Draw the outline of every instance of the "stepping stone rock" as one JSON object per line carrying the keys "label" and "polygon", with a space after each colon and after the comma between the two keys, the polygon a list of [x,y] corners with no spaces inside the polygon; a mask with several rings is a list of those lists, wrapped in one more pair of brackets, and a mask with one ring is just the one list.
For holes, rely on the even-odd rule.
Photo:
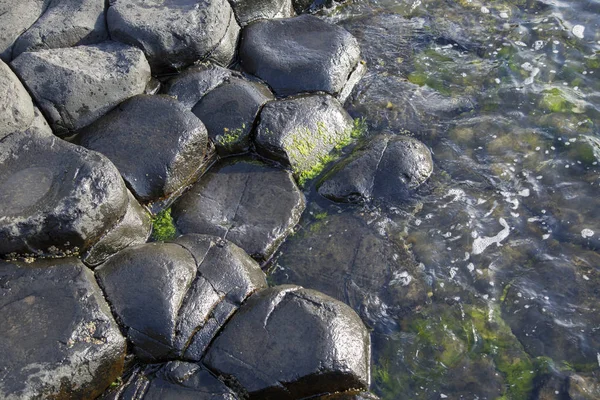
{"label": "stepping stone rock", "polygon": [[305,206],[304,197],[295,184],[289,172],[251,161],[226,162],[212,169],[173,205],[172,212],[175,224],[181,233],[202,233],[222,237],[238,245],[254,258],[260,260],[268,259],[297,223]]}
{"label": "stepping stone rock", "polygon": [[430,150],[421,142],[413,138],[388,134],[375,137],[370,143],[336,166],[324,179],[318,190],[320,194],[334,201],[343,202],[361,202],[368,201],[374,198],[389,202],[400,201],[408,196],[410,190],[414,189],[424,182],[430,175],[433,169],[433,163]]}
{"label": "stepping stone rock", "polygon": [[32,122],[34,117],[34,109],[32,101],[28,93],[19,80],[9,67],[0,59],[0,140],[6,136],[16,131],[26,130]]}
{"label": "stepping stone rock", "polygon": [[95,398],[116,379],[121,375],[126,349],[126,343],[115,322],[91,271],[76,259],[40,260],[32,264],[0,262],[0,338],[0,398],[8,399]]}
{"label": "stepping stone rock", "polygon": [[328,95],[320,94],[299,97],[271,102],[265,105],[261,113],[255,140],[258,152],[265,157],[290,165],[297,178],[323,166],[323,161],[332,150],[350,139],[353,121],[337,100]]}
{"label": "stepping stone rock", "polygon": [[13,67],[32,95],[46,116],[56,134],[63,135],[88,125],[127,98],[142,93],[150,79],[150,69],[142,52],[136,48],[113,42],[106,42],[98,45],[48,50],[23,53],[12,62]]}
{"label": "stepping stone rock", "polygon": [[12,54],[14,42],[32,25],[40,18],[47,4],[47,0],[22,0],[18,1],[10,0],[0,0],[0,27],[3,27],[0,31],[0,59],[6,62],[10,62],[13,58]]}
{"label": "stepping stone rock", "polygon": [[295,15],[291,0],[232,0],[231,4],[238,21],[242,27],[254,21],[264,19],[287,18]]}
{"label": "stepping stone rock", "polygon": [[49,0],[42,16],[24,33],[15,42],[12,53],[13,59],[25,51],[33,51],[44,49],[62,48],[102,42],[108,38],[105,16],[105,0]]}
{"label": "stepping stone rock", "polygon": [[129,201],[128,192],[118,171],[108,159],[100,154],[69,143],[50,135],[31,130],[24,135],[12,134],[0,142],[0,255],[55,255],[86,250],[125,215]]}
{"label": "stepping stone rock", "polygon": [[117,0],[112,1],[107,13],[108,25],[112,39],[136,46],[144,51],[155,74],[177,70],[200,60],[210,58],[223,65],[229,64],[233,58],[239,30],[233,11],[227,0],[179,0],[166,2],[157,0]]}
{"label": "stepping stone rock", "polygon": [[360,50],[356,39],[343,28],[329,24],[314,16],[303,15],[293,18],[257,21],[247,26],[244,30],[240,45],[240,58],[243,68],[250,73],[259,77],[269,84],[278,96],[286,96],[306,92],[325,91],[335,96],[342,91],[349,77],[359,62]]}
{"label": "stepping stone rock", "polygon": [[351,389],[366,389],[370,382],[370,339],[368,331],[356,313],[346,305],[318,292],[291,285],[266,289],[250,297],[229,322],[210,347],[203,361],[211,370],[244,388],[251,398],[296,399]]}
{"label": "stepping stone rock", "polygon": [[125,249],[96,269],[96,274],[114,311],[127,330],[127,336],[134,346],[134,351],[139,358],[147,362],[152,362],[178,359],[199,360],[210,342],[230,316],[251,293],[267,286],[264,274],[256,263],[238,247],[221,239],[204,235],[185,235],[171,243],[150,243]]}
{"label": "stepping stone rock", "polygon": [[233,77],[208,93],[197,104],[191,111],[205,123],[210,137],[215,144],[217,153],[222,156],[244,153],[250,151],[251,141],[250,135],[253,129],[254,122],[261,108],[268,101],[275,99],[269,89],[262,84]]}
{"label": "stepping stone rock", "polygon": [[122,389],[112,398],[116,400],[238,400],[238,396],[206,369],[198,364],[175,361],[159,365],[151,365],[137,371]]}
{"label": "stepping stone rock", "polygon": [[164,198],[180,190],[191,181],[195,179],[204,163],[204,157],[207,152],[207,132],[202,122],[192,113],[176,100],[168,96],[137,95],[122,103],[103,117],[82,130],[79,136],[81,145],[92,150],[102,153],[114,163],[134,194],[141,202],[148,203]]}

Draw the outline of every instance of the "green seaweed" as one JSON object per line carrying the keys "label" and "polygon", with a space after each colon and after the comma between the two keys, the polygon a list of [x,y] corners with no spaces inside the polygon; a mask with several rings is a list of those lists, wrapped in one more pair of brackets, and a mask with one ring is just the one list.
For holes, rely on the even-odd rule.
{"label": "green seaweed", "polygon": [[542,97],[540,101],[540,107],[544,108],[552,112],[560,113],[565,112],[570,112],[574,106],[566,100],[564,95],[561,90],[557,88],[552,88],[554,89],[547,90],[543,92]]}
{"label": "green seaweed", "polygon": [[169,240],[174,238],[176,234],[176,229],[171,216],[171,209],[169,208],[160,212],[152,218],[152,232],[151,236],[154,241],[164,241]]}
{"label": "green seaweed", "polygon": [[246,124],[244,123],[241,128],[231,130],[227,128],[224,128],[224,133],[216,136],[216,142],[220,145],[224,147],[228,147],[239,142],[242,138],[244,132],[246,128]]}

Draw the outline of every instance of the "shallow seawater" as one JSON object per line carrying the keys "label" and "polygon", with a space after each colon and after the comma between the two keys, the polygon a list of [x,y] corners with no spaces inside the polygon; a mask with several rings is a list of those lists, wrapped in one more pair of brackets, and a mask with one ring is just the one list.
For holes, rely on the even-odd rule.
{"label": "shallow seawater", "polygon": [[365,118],[369,129],[366,137],[382,132],[415,136],[431,148],[435,165],[433,176],[406,201],[390,204],[347,205],[333,203],[317,195],[318,178],[306,188],[308,207],[297,232],[287,240],[272,261],[270,279],[274,283],[296,283],[319,289],[353,306],[373,331],[372,390],[385,399],[566,399],[582,393],[594,398],[600,382],[600,0],[428,1],[357,0],[320,12],[321,17],[345,27],[359,39],[369,70],[345,105],[353,117]]}

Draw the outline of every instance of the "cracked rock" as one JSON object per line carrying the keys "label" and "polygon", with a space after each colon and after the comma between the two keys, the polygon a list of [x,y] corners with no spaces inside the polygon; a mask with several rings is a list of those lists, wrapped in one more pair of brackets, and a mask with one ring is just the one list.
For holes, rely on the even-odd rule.
{"label": "cracked rock", "polygon": [[411,137],[387,134],[375,137],[365,146],[340,163],[325,177],[318,190],[320,194],[334,201],[341,202],[361,202],[368,201],[374,198],[392,203],[407,198],[411,190],[415,189],[429,177],[433,170],[433,163],[430,150],[421,142]]}
{"label": "cracked rock", "polygon": [[168,197],[196,179],[204,163],[204,158],[207,152],[207,133],[203,123],[192,113],[176,100],[168,96],[146,95],[138,95],[127,100],[98,120],[81,131],[79,139],[82,146],[97,151],[108,157],[116,166],[136,197],[144,204]]}
{"label": "cracked rock", "polygon": [[26,130],[32,122],[34,117],[34,107],[31,99],[28,93],[19,80],[9,67],[0,59],[0,140],[14,132]]}
{"label": "cracked rock", "polygon": [[181,233],[202,233],[222,237],[238,245],[256,259],[265,260],[272,254],[297,223],[305,206],[304,197],[295,184],[290,173],[255,161],[235,160],[222,163],[211,170],[173,205],[172,212],[175,224]]}
{"label": "cracked rock", "polygon": [[122,372],[126,348],[126,341],[121,335],[91,271],[76,259],[40,260],[32,264],[0,262],[0,338],[0,397],[7,400],[53,398],[97,398]]}
{"label": "cracked rock", "polygon": [[250,399],[297,399],[352,389],[367,389],[370,382],[370,339],[368,331],[356,313],[346,305],[318,292],[296,286],[286,285],[266,289],[251,296],[226,326],[210,347],[203,361],[211,370],[244,388]]}
{"label": "cracked rock", "polygon": [[144,92],[146,85],[150,79],[150,68],[142,52],[136,48],[113,42],[105,42],[97,45],[82,46],[23,53],[12,62],[14,70],[24,83],[47,118],[54,132],[58,135],[66,135],[91,123],[127,98]]}

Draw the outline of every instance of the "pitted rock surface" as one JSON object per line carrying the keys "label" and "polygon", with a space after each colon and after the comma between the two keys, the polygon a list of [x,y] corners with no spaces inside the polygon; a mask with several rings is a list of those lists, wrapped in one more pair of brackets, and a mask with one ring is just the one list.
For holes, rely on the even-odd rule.
{"label": "pitted rock surface", "polygon": [[292,4],[292,0],[232,0],[231,4],[238,21],[242,27],[253,21],[264,19],[271,19],[291,17],[295,15]]}
{"label": "pitted rock surface", "polygon": [[267,101],[274,100],[272,93],[265,85],[259,83],[232,77],[208,93],[193,107],[192,112],[202,120],[206,126],[209,135],[215,144],[217,152],[221,156],[244,153],[249,151],[251,146],[251,140],[250,136],[253,129],[255,120],[262,107]]}
{"label": "pitted rock surface", "polygon": [[411,190],[419,186],[429,177],[433,170],[433,163],[430,150],[421,142],[411,137],[387,134],[375,137],[364,147],[337,165],[324,179],[318,190],[320,194],[334,201],[343,202],[357,202],[368,201],[375,198],[390,203],[401,201],[407,198]]}
{"label": "pitted rock surface", "polygon": [[0,397],[6,400],[52,398],[95,398],[122,374],[126,343],[122,337],[91,271],[76,259],[58,260],[40,260],[30,264],[0,262],[0,338]]}
{"label": "pitted rock surface", "polygon": [[17,74],[25,84],[47,118],[56,135],[64,135],[88,125],[127,98],[142,93],[150,79],[150,68],[142,52],[136,48],[113,42],[106,42],[97,45],[83,46],[21,53],[11,64]]}
{"label": "pitted rock surface", "polygon": [[295,184],[290,173],[255,161],[239,161],[233,160],[215,166],[173,205],[172,212],[175,224],[181,233],[202,233],[222,237],[238,245],[256,259],[263,260],[269,257],[297,223],[305,206],[304,197]]}
{"label": "pitted rock surface", "polygon": [[107,17],[111,39],[136,46],[144,51],[155,74],[180,69],[197,61],[210,58],[223,65],[229,64],[233,57],[239,29],[230,5],[227,0],[176,0],[167,2],[160,0],[113,0],[108,10]]}
{"label": "pitted rock surface", "polygon": [[299,399],[321,394],[347,390],[348,388],[361,389],[367,388],[370,382],[370,339],[368,331],[356,313],[346,305],[316,291],[290,285],[268,288],[251,296],[230,321],[210,347],[203,362],[212,370],[238,383],[248,392],[250,398],[281,399]]}
{"label": "pitted rock surface", "polygon": [[28,93],[19,80],[9,67],[0,59],[0,140],[13,132],[26,130],[32,122],[34,117],[34,107],[31,99]]}
{"label": "pitted rock surface", "polygon": [[185,235],[171,243],[150,243],[125,249],[96,269],[97,276],[113,309],[126,329],[129,340],[133,343],[135,354],[146,362],[153,362],[177,359],[199,360],[210,342],[222,326],[245,299],[256,290],[266,287],[265,277],[259,266],[238,247],[219,238],[203,235]]}
{"label": "pitted rock surface", "polygon": [[247,26],[243,31],[239,49],[241,64],[246,71],[261,78],[280,96],[286,96],[307,92],[324,91],[336,96],[344,87],[350,75],[359,62],[360,52],[357,40],[343,28],[329,24],[314,16],[303,15],[292,18],[257,21]]}
{"label": "pitted rock surface", "polygon": [[48,49],[69,47],[80,45],[92,44],[102,42],[108,38],[105,15],[105,0],[46,0],[46,7],[42,16],[24,33],[17,39],[13,48],[12,55],[13,59],[25,51],[34,51],[42,49]]}
{"label": "pitted rock surface", "polygon": [[258,153],[266,157],[290,165],[296,177],[304,172],[309,171],[319,165],[326,156],[337,146],[350,138],[353,120],[334,97],[325,94],[298,96],[297,97],[270,102],[263,107],[260,118],[255,139]]}
{"label": "pitted rock surface", "polygon": [[53,255],[86,250],[125,215],[129,201],[128,192],[118,171],[108,159],[100,154],[32,129],[25,134],[13,134],[0,141],[0,254],[5,256],[14,253],[21,255]]}
{"label": "pitted rock surface", "polygon": [[204,157],[207,151],[207,133],[203,123],[191,112],[170,96],[138,95],[127,100],[94,123],[82,130],[79,137],[80,142],[84,147],[100,152],[109,158],[116,166],[136,197],[142,202],[147,203],[164,198],[177,191],[196,178],[204,162]]}

